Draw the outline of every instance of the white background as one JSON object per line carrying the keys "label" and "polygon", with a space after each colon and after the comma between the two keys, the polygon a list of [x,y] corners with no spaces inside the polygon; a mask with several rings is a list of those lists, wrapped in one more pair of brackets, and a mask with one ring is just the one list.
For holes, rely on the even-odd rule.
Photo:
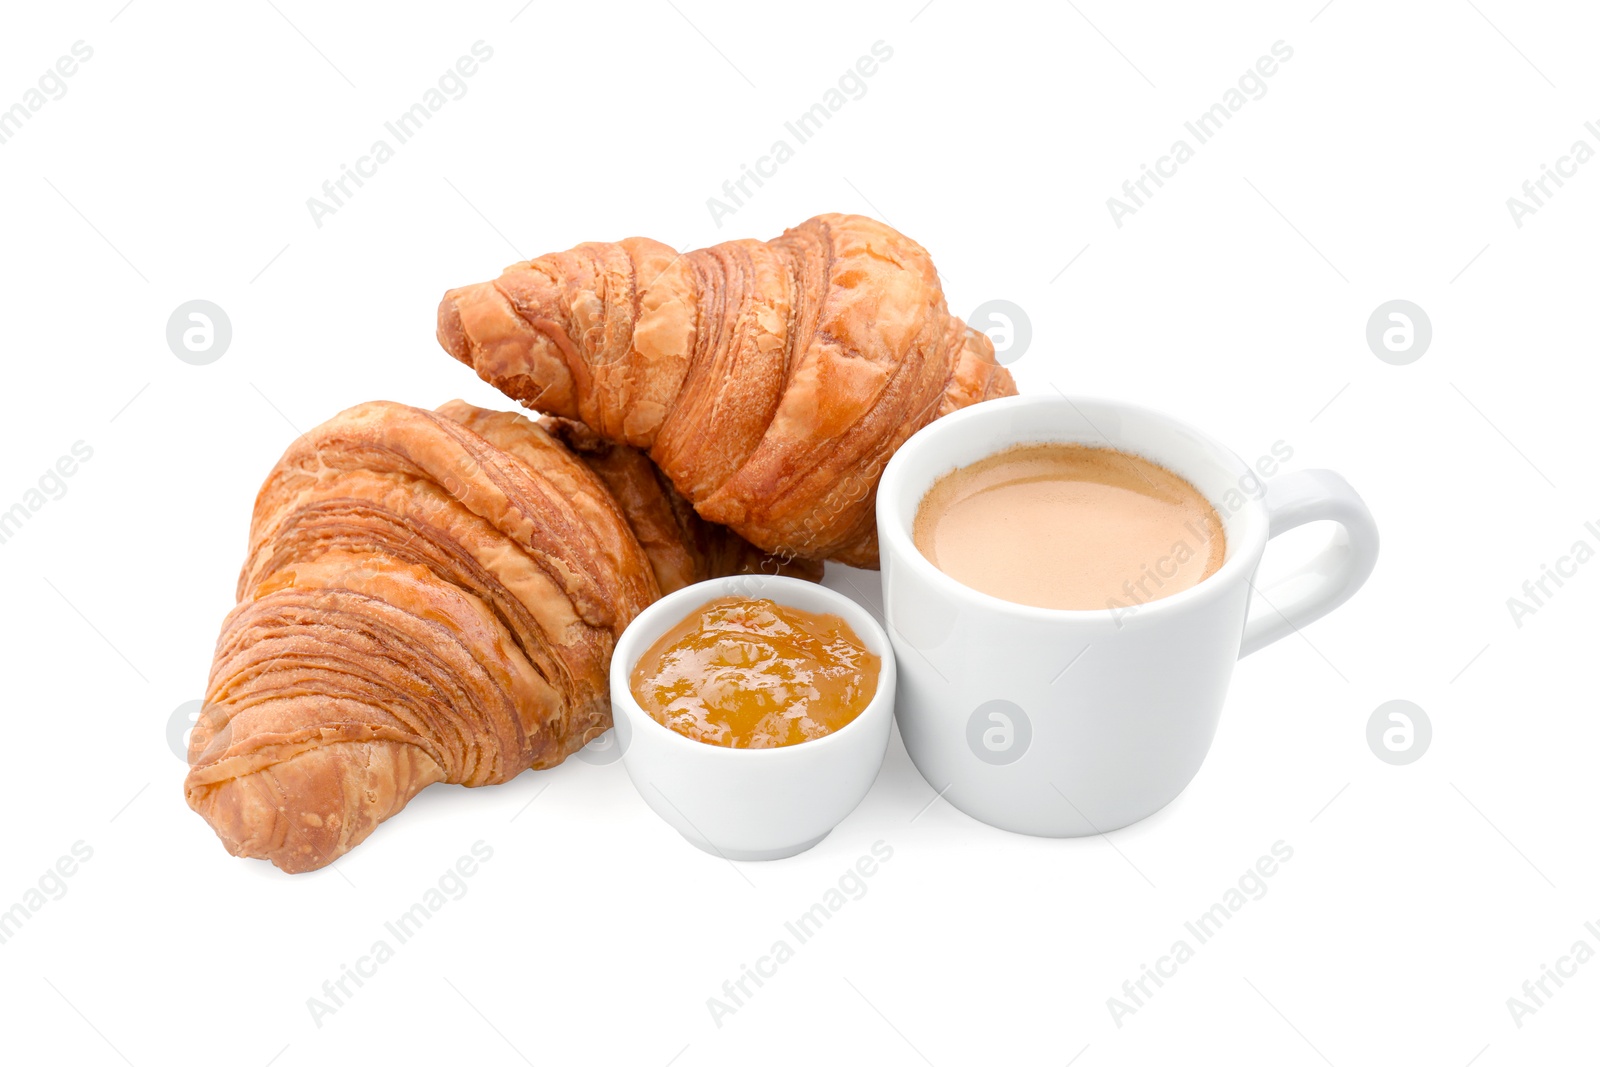
{"label": "white background", "polygon": [[[1600,119],[1595,16],[1578,5],[1350,0],[1208,5],[643,2],[347,6],[106,0],[8,7],[0,40],[0,107],[10,106],[79,39],[94,55],[0,151],[7,413],[0,462],[0,510],[15,504],[80,439],[94,454],[0,551],[6,692],[0,909],[17,902],[80,839],[94,854],[0,951],[0,1047],[12,1062],[275,1064],[444,1060],[490,1063],[1169,1063],[1209,1053],[1271,1064],[1574,1062],[1592,1056],[1600,961],[1586,964],[1518,1028],[1505,1002],[1600,922],[1600,866],[1594,857],[1597,561],[1516,626],[1505,603],[1600,521],[1594,441],[1597,162],[1516,227],[1505,202]],[[935,801],[896,738],[871,796],[828,839],[801,858],[735,867],[689,847],[645,807],[619,765],[569,764],[486,790],[434,787],[331,870],[295,878],[229,855],[185,804],[166,725],[175,707],[200,697],[260,481],[295,434],[365,399],[510,406],[434,343],[437,298],[523,256],[642,233],[683,248],[778,231],[824,210],[877,214],[930,249],[957,314],[999,297],[1027,309],[1032,344],[1012,366],[1022,389],[1133,397],[1209,429],[1250,460],[1284,440],[1298,467],[1335,467],[1365,495],[1386,538],[1376,575],[1346,608],[1241,664],[1208,764],[1168,810],[1106,839],[1036,840],[1000,833]],[[479,839],[494,853],[455,900],[319,1028],[306,1004]],[[494,58],[338,212],[314,226],[306,203],[481,38]],[[1115,226],[1105,204],[1280,39],[1294,58],[1136,214]],[[1106,1005],[1280,839],[1295,851],[1256,899],[1119,1028]],[[880,839],[894,858],[741,1009],[715,1026],[706,1005]],[[705,205],[881,39],[894,55],[720,230]],[[226,309],[234,341],[211,366],[180,363],[164,341],[168,314],[195,297]],[[1432,317],[1433,345],[1410,366],[1381,363],[1363,338],[1372,309],[1400,297]],[[1419,762],[1390,767],[1367,749],[1367,717],[1397,697],[1426,709],[1435,739]],[[831,584],[877,597],[876,575],[832,571]]]}

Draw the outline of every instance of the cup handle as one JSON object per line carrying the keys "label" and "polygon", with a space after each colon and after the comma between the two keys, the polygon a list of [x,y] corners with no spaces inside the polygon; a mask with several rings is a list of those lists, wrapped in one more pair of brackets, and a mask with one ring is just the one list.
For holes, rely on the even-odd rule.
{"label": "cup handle", "polygon": [[1362,499],[1342,476],[1330,470],[1313,469],[1287,474],[1269,483],[1264,500],[1268,515],[1268,539],[1311,521],[1331,520],[1339,525],[1327,545],[1307,562],[1266,588],[1255,586],[1239,653],[1241,658],[1272,643],[1340,606],[1364,584],[1376,564],[1380,538],[1374,519]]}

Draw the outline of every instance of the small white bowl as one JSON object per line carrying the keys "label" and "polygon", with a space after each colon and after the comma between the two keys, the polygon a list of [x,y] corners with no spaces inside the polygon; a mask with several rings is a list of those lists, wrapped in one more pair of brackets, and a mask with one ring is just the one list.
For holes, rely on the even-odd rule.
{"label": "small white bowl", "polygon": [[[645,609],[627,628],[616,645],[610,669],[611,699],[622,761],[645,802],[695,846],[729,860],[768,860],[792,856],[814,846],[858,805],[873,784],[885,755],[893,714],[896,674],[893,650],[885,632],[865,609],[841,594],[817,584],[786,577],[742,575],[704,581],[668,595]],[[629,675],[646,650],[668,630],[709,601],[732,595],[763,598],[810,612],[834,614],[844,619],[869,651],[882,660],[876,691],[865,709],[851,722],[826,736],[783,747],[748,750],[709,744],[683,736],[649,716],[630,694]]]}

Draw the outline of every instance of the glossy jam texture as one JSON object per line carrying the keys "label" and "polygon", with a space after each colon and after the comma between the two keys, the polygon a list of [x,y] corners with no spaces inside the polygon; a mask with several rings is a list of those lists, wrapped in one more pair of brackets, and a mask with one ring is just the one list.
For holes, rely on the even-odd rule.
{"label": "glossy jam texture", "polygon": [[641,707],[653,718],[686,737],[705,743],[738,748],[769,748],[796,744],[824,736],[850,723],[869,704],[876,690],[881,660],[870,652],[846,622],[836,615],[813,613],[764,599],[735,596],[709,601],[667,632],[646,651],[631,672],[630,690]]}

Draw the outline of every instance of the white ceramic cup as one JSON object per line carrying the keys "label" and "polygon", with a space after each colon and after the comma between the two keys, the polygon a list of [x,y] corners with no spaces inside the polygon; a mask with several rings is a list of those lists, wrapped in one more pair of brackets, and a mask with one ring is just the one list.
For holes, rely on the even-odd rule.
{"label": "white ceramic cup", "polygon": [[[896,691],[896,662],[886,634],[870,614],[853,600],[820,585],[786,577],[743,575],[703,581],[670,594],[648,607],[626,628],[615,648],[610,670],[611,698],[622,762],[644,801],[695,846],[731,861],[781,859],[811,848],[852,811],[867,794],[880,769],[888,741]],[[876,692],[857,718],[826,736],[779,748],[745,749],[708,744],[681,735],[648,715],[632,696],[628,681],[639,658],[667,631],[707,602],[729,595],[760,597],[810,612],[842,616],[866,648],[882,660]]]}
{"label": "white ceramic cup", "polygon": [[[1378,532],[1367,507],[1342,477],[1324,469],[1282,474],[1269,482],[1218,441],[1168,416],[1131,404],[1101,399],[1029,396],[985,402],[938,419],[907,440],[884,470],[876,502],[885,614],[900,673],[896,713],[904,743],[923,777],[958,809],[1002,829],[1042,836],[1077,836],[1110,831],[1144,818],[1174,800],[1197,772],[1211,743],[1235,662],[1337,607],[1367,580],[1378,554]],[[1117,449],[1144,457],[1184,477],[1209,499],[1223,520],[1227,554],[1219,570],[1189,589],[1140,605],[1130,596],[1124,609],[1062,610],[1020,605],[978,592],[938,570],[915,546],[911,530],[918,505],[936,478],[1011,446],[1039,442],[1073,442]],[[1258,590],[1253,581],[1269,538],[1319,518],[1339,524],[1328,546],[1279,581]]]}

